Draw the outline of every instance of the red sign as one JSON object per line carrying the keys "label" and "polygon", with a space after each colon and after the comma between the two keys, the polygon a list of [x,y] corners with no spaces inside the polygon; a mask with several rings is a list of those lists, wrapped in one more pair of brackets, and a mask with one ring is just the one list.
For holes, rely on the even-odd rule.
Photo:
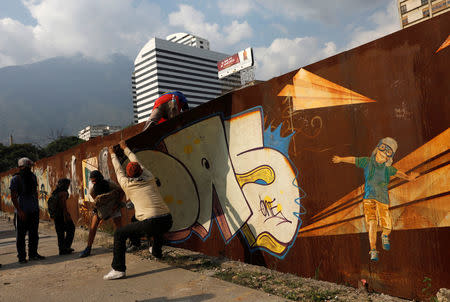
{"label": "red sign", "polygon": [[218,71],[220,71],[231,66],[240,62],[238,53],[233,55],[217,63]]}

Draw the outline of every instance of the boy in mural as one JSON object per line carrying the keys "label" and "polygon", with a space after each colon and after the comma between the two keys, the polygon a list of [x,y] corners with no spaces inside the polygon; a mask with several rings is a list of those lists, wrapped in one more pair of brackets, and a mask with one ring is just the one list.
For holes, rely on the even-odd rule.
{"label": "boy in mural", "polygon": [[[116,202],[117,207],[110,217],[105,218],[107,219],[112,218],[116,229],[122,226],[121,220],[121,216],[120,207],[122,204],[121,200],[123,199],[124,193],[118,185],[111,181],[104,179],[103,175],[99,170],[95,170],[90,173],[89,179],[94,186],[90,189],[89,193],[93,200],[95,200],[97,196],[101,195],[115,191],[119,192]],[[90,256],[92,247],[98,227],[102,219],[99,216],[97,207],[93,211],[93,216],[91,221],[91,225],[89,231],[87,246],[81,253],[79,257],[82,258]]]}
{"label": "boy in mural", "polygon": [[162,95],[157,99],[155,101],[151,114],[146,123],[142,131],[146,130],[150,127],[156,125],[172,118],[178,115],[183,111],[189,110],[188,102],[184,94],[179,91],[175,91],[171,92],[168,92]]}
{"label": "boy in mural", "polygon": [[116,230],[114,234],[114,246],[112,266],[112,270],[102,278],[105,280],[111,280],[125,277],[126,265],[125,266],[126,240],[131,236],[154,236],[154,243],[152,253],[156,258],[162,258],[162,251],[163,235],[171,229],[173,223],[171,214],[159,191],[153,174],[140,164],[136,156],[126,145],[123,140],[119,144],[130,161],[127,166],[125,173],[116,155],[114,149],[109,147],[112,161],[118,181],[128,197],[133,203],[135,207],[135,214],[137,221],[129,224]]}
{"label": "boy in mural", "polygon": [[364,189],[363,206],[366,223],[368,230],[370,249],[370,259],[373,261],[378,261],[378,251],[376,250],[377,230],[378,224],[382,229],[381,237],[383,250],[390,250],[389,235],[392,229],[392,223],[389,208],[388,184],[392,175],[410,181],[415,180],[419,173],[412,172],[408,175],[392,166],[393,158],[398,146],[396,141],[393,138],[387,137],[381,140],[373,151],[371,157],[342,157],[335,155],[332,159],[333,163],[347,163],[354,164],[358,167],[364,169],[365,183]]}
{"label": "boy in mural", "polygon": [[11,198],[15,208],[16,214],[16,244],[19,263],[27,263],[26,255],[25,236],[28,231],[28,252],[29,260],[41,260],[46,258],[37,253],[39,237],[38,233],[39,221],[38,188],[37,179],[31,168],[34,163],[28,158],[24,157],[19,159],[18,162],[19,171],[11,180],[10,186],[11,194]]}

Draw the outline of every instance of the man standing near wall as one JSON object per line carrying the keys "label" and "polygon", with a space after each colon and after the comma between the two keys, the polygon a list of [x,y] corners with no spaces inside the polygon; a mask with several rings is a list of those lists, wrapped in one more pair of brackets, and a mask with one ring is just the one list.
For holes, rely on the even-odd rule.
{"label": "man standing near wall", "polygon": [[18,255],[19,263],[26,263],[25,235],[28,231],[28,250],[29,260],[37,260],[46,259],[37,253],[39,236],[38,237],[39,216],[38,193],[37,189],[38,185],[36,176],[31,170],[33,163],[29,158],[24,157],[18,160],[19,173],[15,174],[10,183],[11,197],[16,213],[16,244]]}
{"label": "man standing near wall", "polygon": [[135,214],[137,221],[129,224],[116,230],[114,234],[114,249],[113,253],[112,270],[102,278],[108,280],[117,279],[125,277],[126,266],[125,264],[126,240],[131,236],[154,236],[154,242],[152,250],[153,257],[162,258],[162,251],[163,235],[171,229],[173,223],[169,208],[165,203],[157,187],[154,175],[141,164],[140,164],[136,156],[126,145],[124,141],[120,141],[120,145],[124,151],[124,153],[130,160],[126,168],[126,175],[116,156],[113,148],[109,146],[109,150],[117,179],[122,188],[135,207]]}

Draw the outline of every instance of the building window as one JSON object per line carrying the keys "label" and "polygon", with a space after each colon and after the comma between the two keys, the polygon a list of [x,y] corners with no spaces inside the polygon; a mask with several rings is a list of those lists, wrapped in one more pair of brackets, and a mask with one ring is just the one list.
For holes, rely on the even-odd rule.
{"label": "building window", "polygon": [[430,15],[429,10],[430,9],[424,9],[423,12],[423,17],[428,17]]}
{"label": "building window", "polygon": [[403,18],[402,19],[402,25],[404,26],[408,24],[408,20],[407,16]]}
{"label": "building window", "polygon": [[406,13],[407,9],[406,10],[406,5],[401,5],[400,10],[401,10],[401,14],[402,14]]}
{"label": "building window", "polygon": [[423,6],[424,5],[428,5],[428,0],[421,0],[421,5]]}
{"label": "building window", "polygon": [[444,0],[440,2],[432,5],[432,12],[434,13],[442,10],[446,8],[447,6],[446,0]]}

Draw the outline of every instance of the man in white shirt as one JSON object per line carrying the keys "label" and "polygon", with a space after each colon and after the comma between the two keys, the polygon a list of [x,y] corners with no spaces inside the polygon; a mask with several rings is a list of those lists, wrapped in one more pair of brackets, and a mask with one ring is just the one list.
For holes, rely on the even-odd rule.
{"label": "man in white shirt", "polygon": [[139,161],[136,156],[126,145],[124,141],[120,141],[120,145],[124,152],[131,162],[127,165],[125,174],[112,146],[109,150],[118,182],[128,197],[133,202],[135,209],[135,214],[137,221],[129,224],[116,230],[114,234],[114,254],[112,264],[112,270],[102,278],[106,280],[118,279],[125,277],[126,265],[125,267],[126,240],[131,236],[154,236],[154,242],[152,250],[152,254],[157,258],[161,258],[162,252],[163,235],[171,229],[173,223],[169,208],[165,203],[157,187],[155,179],[152,173],[145,168]]}

